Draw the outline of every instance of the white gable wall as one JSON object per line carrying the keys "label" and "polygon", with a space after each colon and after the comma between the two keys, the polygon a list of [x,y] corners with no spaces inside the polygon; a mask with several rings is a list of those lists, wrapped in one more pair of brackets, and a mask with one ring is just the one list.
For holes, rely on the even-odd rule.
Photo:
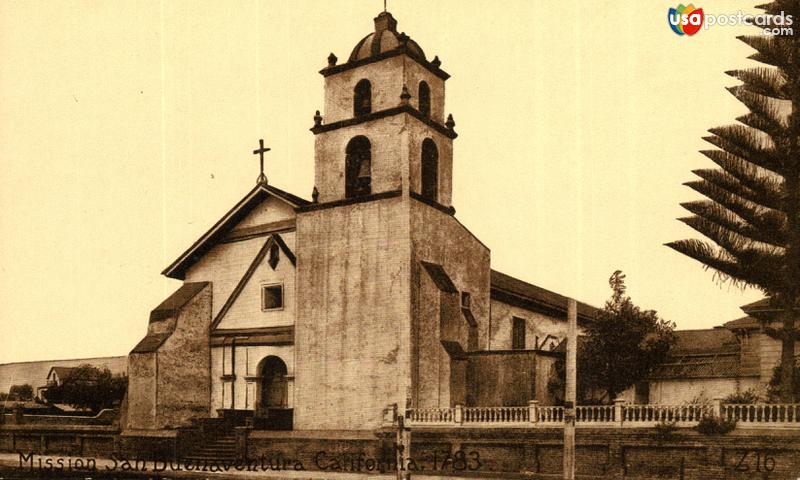
{"label": "white gable wall", "polygon": [[[260,236],[251,239],[217,244],[186,272],[185,282],[197,282],[204,281],[212,283],[212,316],[216,317],[268,238],[268,236]],[[255,324],[263,320],[271,325],[285,325],[294,323],[294,272],[288,259],[281,251],[281,258],[277,270],[283,273],[273,276],[260,268],[253,277],[255,281],[272,279],[285,282],[284,293],[284,307],[291,305],[291,313],[287,312],[282,315],[260,315],[260,288],[255,302],[258,306],[258,319],[247,320],[255,326],[269,326]],[[293,219],[295,214],[293,209],[284,202],[273,197],[269,197],[257,207],[236,226],[233,230],[261,225],[266,225]],[[295,251],[295,235],[293,231],[279,233],[291,251]],[[238,300],[252,303],[254,299],[243,299],[244,291]],[[246,312],[240,312],[240,317]]]}

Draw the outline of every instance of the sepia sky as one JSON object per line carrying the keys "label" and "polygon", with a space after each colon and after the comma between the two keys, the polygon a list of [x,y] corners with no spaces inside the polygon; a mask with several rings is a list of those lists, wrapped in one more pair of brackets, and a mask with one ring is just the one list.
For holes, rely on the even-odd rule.
{"label": "sepia sky", "polygon": [[[223,1],[46,1],[0,2],[0,309],[0,362],[127,354],[146,332],[148,312],[180,285],[158,274],[255,185],[259,162],[251,153],[260,137],[273,149],[266,157],[269,183],[308,198],[313,186],[313,114],[323,103],[321,68],[332,51],[344,62],[357,42],[374,29],[372,20],[383,8],[381,0],[261,0]],[[663,246],[664,242],[696,235],[674,218],[687,215],[678,204],[698,197],[681,184],[692,178],[691,170],[712,165],[697,150],[711,147],[700,140],[708,128],[733,122],[745,109],[723,88],[737,83],[723,71],[749,66],[751,50],[734,36],[756,29],[716,26],[690,37],[674,35],[667,23],[668,2],[646,0],[559,1],[389,0],[389,8],[403,30],[421,45],[429,59],[438,54],[448,74],[446,109],[456,120],[453,200],[459,220],[491,248],[493,268],[600,307],[610,295],[607,278],[618,268],[627,274],[629,292],[639,306],[654,309],[683,329],[711,327],[743,315],[738,306],[762,297],[759,292],[721,285],[701,265]],[[747,2],[708,1],[695,4],[707,13],[753,12]]]}

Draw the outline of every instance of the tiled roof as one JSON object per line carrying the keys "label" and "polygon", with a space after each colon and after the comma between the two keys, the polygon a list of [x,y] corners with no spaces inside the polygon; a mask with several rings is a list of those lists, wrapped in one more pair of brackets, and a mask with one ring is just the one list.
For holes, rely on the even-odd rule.
{"label": "tiled roof", "polygon": [[659,366],[650,378],[655,379],[722,378],[741,377],[739,354],[738,353],[725,353],[705,355],[688,355],[672,358],[666,363]]}
{"label": "tiled roof", "polygon": [[678,330],[674,332],[676,339],[675,343],[670,351],[671,355],[728,353],[739,351],[738,342],[735,335],[730,330],[723,328],[711,328],[713,329],[690,330]]}
{"label": "tiled roof", "polygon": [[[492,269],[491,278],[492,299],[520,305],[522,307],[553,314],[566,314],[567,297],[499,272]],[[581,302],[577,302],[579,320],[592,320],[600,309]]]}
{"label": "tiled roof", "polygon": [[[169,318],[178,314],[182,308],[208,285],[208,282],[190,282],[183,285],[165,300],[151,313],[150,322],[152,323]],[[150,332],[135,346],[131,353],[148,353],[155,352],[171,335],[174,331],[175,326],[173,322],[170,328],[158,333]]]}
{"label": "tiled roof", "polygon": [[207,282],[191,282],[185,284],[161,303],[154,309],[150,312],[150,322],[158,321],[175,316],[184,306],[208,284]]}
{"label": "tiled roof", "polygon": [[750,316],[746,316],[741,318],[727,322],[723,326],[730,330],[747,330],[758,329],[761,327],[761,323],[757,319]]}
{"label": "tiled roof", "polygon": [[55,371],[55,372],[61,381],[62,381],[68,377],[69,375],[76,367],[71,367],[55,366],[53,367],[52,367],[51,371]]}
{"label": "tiled roof", "polygon": [[727,378],[735,378],[743,375],[740,360],[740,347],[734,333],[725,328],[718,328],[698,330],[681,330],[675,331],[676,341],[670,351],[668,360],[659,366],[651,375],[651,379]]}

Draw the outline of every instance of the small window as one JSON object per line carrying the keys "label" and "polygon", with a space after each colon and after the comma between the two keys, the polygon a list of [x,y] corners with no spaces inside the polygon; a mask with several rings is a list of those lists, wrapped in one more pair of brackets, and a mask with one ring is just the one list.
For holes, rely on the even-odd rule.
{"label": "small window", "polygon": [[526,320],[523,318],[513,317],[512,322],[512,349],[517,350],[524,350],[525,348]]}
{"label": "small window", "polygon": [[461,304],[462,308],[470,309],[471,307],[470,301],[471,301],[470,293],[468,292],[462,292],[461,295]]}
{"label": "small window", "polygon": [[421,170],[422,196],[427,199],[434,201],[438,201],[438,150],[435,143],[430,138],[426,138],[422,143],[421,156]]}
{"label": "small window", "polygon": [[371,113],[371,85],[368,79],[363,79],[357,83],[354,89],[354,117],[362,116]]}
{"label": "small window", "polygon": [[266,311],[269,310],[283,309],[283,285],[278,284],[276,285],[266,285],[262,286],[262,310]]}
{"label": "small window", "polygon": [[428,85],[425,81],[421,81],[419,85],[418,95],[419,105],[419,110],[424,116],[429,117],[431,113],[430,89]]}

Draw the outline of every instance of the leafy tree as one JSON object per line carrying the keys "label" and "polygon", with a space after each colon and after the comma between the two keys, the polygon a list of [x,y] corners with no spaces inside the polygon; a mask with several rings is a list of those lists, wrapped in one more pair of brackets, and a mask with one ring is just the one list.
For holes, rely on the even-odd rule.
{"label": "leafy tree", "polygon": [[55,385],[48,387],[44,394],[45,398],[52,403],[66,403],[76,408],[89,409],[95,414],[104,408],[111,408],[119,405],[127,390],[127,377],[112,375],[108,368],[99,368],[89,364],[84,364],[72,370],[60,385]]}
{"label": "leafy tree", "polygon": [[[645,379],[657,365],[663,363],[674,340],[674,324],[659,318],[654,310],[640,310],[626,294],[625,275],[617,269],[610,278],[609,284],[613,292],[611,297],[593,321],[583,327],[583,334],[578,341],[577,370],[577,395],[580,403],[611,402],[624,390]],[[547,388],[559,403],[562,399],[565,373],[563,362],[558,362]]]}
{"label": "leafy tree", "polygon": [[[713,242],[691,239],[672,242],[666,245],[714,270],[721,281],[762,290],[771,299],[772,305],[782,310],[780,328],[767,330],[767,334],[782,341],[782,401],[793,401],[792,370],[796,340],[800,338],[795,319],[800,303],[800,33],[796,24],[791,35],[775,36],[758,35],[737,37],[758,52],[749,57],[768,66],[726,72],[743,83],[728,90],[751,111],[736,119],[739,123],[711,129],[705,140],[719,149],[701,151],[720,168],[693,170],[700,179],[685,184],[708,199],[681,204],[693,215],[679,219]],[[759,7],[769,15],[784,13],[800,19],[800,2],[796,0],[777,0]]]}
{"label": "leafy tree", "polygon": [[586,389],[597,389],[606,392],[608,400],[612,400],[625,389],[646,378],[656,366],[664,361],[674,340],[673,332],[675,325],[658,317],[654,310],[640,310],[626,294],[625,275],[617,269],[610,278],[608,282],[614,293],[593,321],[584,327],[585,341],[580,345],[578,377],[583,377],[582,382]]}
{"label": "leafy tree", "polygon": [[29,384],[24,384],[20,385],[13,385],[9,388],[8,399],[13,400],[24,401],[28,401],[33,399],[33,387]]}

